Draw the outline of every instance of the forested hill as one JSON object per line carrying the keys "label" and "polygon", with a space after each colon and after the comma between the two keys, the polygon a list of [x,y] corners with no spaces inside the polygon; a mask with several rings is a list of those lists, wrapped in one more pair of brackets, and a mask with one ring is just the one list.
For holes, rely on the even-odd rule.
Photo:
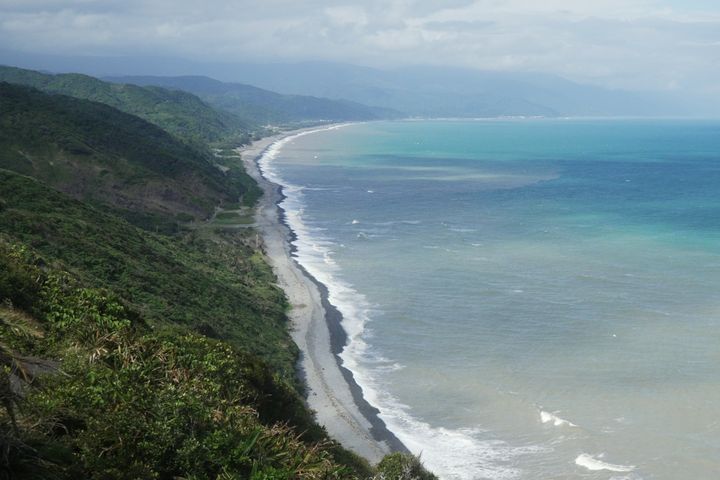
{"label": "forested hill", "polygon": [[138,117],[127,114],[103,104],[61,95],[51,95],[29,87],[0,82],[0,167],[35,177],[76,198],[134,214],[155,214],[167,217],[182,215],[186,218],[207,218],[217,206],[229,202],[237,202],[246,190],[238,176],[224,173],[212,164],[211,156],[180,141],[158,127]]}
{"label": "forested hill", "polygon": [[230,231],[187,232],[180,236],[156,235],[56,192],[37,180],[0,169],[0,366],[0,391],[3,401],[0,413],[0,467],[5,478],[70,480],[78,478],[104,480],[193,478],[199,480],[238,479],[356,480],[372,478],[434,480],[413,457],[397,454],[386,457],[376,469],[330,440],[302,401],[294,373],[297,351],[287,331],[284,298],[260,252],[249,246],[246,234]]}
{"label": "forested hill", "polygon": [[[210,145],[176,130],[173,135],[153,123],[105,104],[0,81],[0,447],[0,478],[121,480],[137,478],[214,480],[225,479],[280,480],[434,479],[412,455],[391,454],[375,467],[330,440],[302,399],[303,387],[295,370],[299,352],[288,333],[287,301],[266,260],[256,234],[237,212],[248,214],[258,188],[244,172],[240,158],[227,148],[221,157],[209,154]],[[166,126],[182,122],[183,114],[167,110]]]}
{"label": "forested hill", "polygon": [[152,85],[187,91],[197,95],[215,107],[226,110],[247,121],[258,121],[264,124],[294,123],[312,120],[319,121],[375,120],[401,117],[403,114],[396,110],[374,106],[370,106],[342,99],[332,99],[302,95],[284,95],[252,86],[238,83],[227,83],[203,76],[181,76],[173,77],[151,76],[129,76],[125,77],[108,77],[106,80],[141,85]]}
{"label": "forested hill", "polygon": [[46,92],[63,94],[83,99],[99,102],[140,117],[160,127],[179,138],[191,142],[200,143],[228,140],[240,143],[247,140],[251,131],[256,128],[256,122],[241,120],[236,116],[224,111],[214,109],[196,96],[186,92],[155,87],[143,87],[135,85],[109,83],[90,76],[79,74],[64,74],[52,75],[34,71],[5,66],[0,66],[0,81],[31,86]]}

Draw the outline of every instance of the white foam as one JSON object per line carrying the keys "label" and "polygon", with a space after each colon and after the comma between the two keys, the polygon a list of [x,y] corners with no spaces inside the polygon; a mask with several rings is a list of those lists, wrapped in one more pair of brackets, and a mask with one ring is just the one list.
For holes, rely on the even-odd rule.
{"label": "white foam", "polygon": [[637,467],[631,466],[612,464],[599,459],[602,455],[593,456],[589,454],[583,453],[574,460],[576,464],[592,471],[598,471],[605,470],[615,472],[631,472]]}
{"label": "white foam", "polygon": [[577,425],[567,420],[562,418],[557,415],[558,412],[551,413],[546,411],[540,410],[540,419],[543,424],[551,423],[555,426],[560,426],[577,427]]}
{"label": "white foam", "polygon": [[359,224],[360,222],[359,220],[355,219],[350,222],[354,225]]}
{"label": "white foam", "polygon": [[[420,454],[425,465],[445,479],[490,478],[500,480],[517,478],[522,474],[516,466],[518,456],[539,453],[547,450],[540,447],[516,447],[490,437],[489,433],[476,429],[450,429],[432,426],[413,417],[410,408],[396,400],[381,381],[382,375],[401,369],[402,365],[380,357],[372,351],[366,340],[371,336],[366,328],[372,308],[367,299],[341,277],[339,266],[329,259],[333,244],[320,230],[305,223],[304,216],[303,188],[285,181],[272,165],[282,147],[295,138],[312,133],[339,128],[335,126],[300,133],[275,142],[265,152],[258,161],[264,176],[270,181],[282,186],[285,198],[279,205],[284,209],[286,221],[295,234],[296,259],[312,276],[327,287],[329,300],[343,315],[342,325],[348,336],[348,344],[340,355],[343,365],[353,372],[354,378],[362,388],[365,399],[380,410],[379,415],[393,433],[415,454]],[[368,234],[359,231],[358,238],[371,238]],[[421,223],[417,221],[405,221],[410,224]]]}

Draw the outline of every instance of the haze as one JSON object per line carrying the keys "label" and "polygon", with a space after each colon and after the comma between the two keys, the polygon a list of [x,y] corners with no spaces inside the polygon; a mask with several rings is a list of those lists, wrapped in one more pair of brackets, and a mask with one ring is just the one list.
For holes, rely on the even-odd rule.
{"label": "haze", "polygon": [[[384,69],[417,65],[450,66],[487,71],[544,73],[557,75],[581,83],[607,88],[659,93],[688,98],[713,99],[720,93],[720,5],[710,0],[602,0],[598,1],[556,0],[451,0],[443,2],[424,0],[374,0],[359,2],[265,0],[260,2],[165,0],[152,1],[44,0],[1,0],[0,5],[0,62],[35,68],[54,68],[40,60],[52,56],[126,59],[113,69],[88,72],[96,74],[214,74],[228,80],[246,80],[223,72],[222,68],[203,69],[202,65],[315,61],[341,62]],[[166,59],[167,69],[157,59]]]}

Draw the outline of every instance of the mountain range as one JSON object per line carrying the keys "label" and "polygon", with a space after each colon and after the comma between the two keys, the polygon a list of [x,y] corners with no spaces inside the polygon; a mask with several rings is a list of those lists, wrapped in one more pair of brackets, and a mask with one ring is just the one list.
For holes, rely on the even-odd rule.
{"label": "mountain range", "polygon": [[303,62],[305,63],[247,64],[239,65],[224,74],[239,81],[288,94],[315,95],[330,98],[342,98],[369,105],[381,106],[401,111],[410,116],[439,117],[557,116],[644,116],[689,115],[692,110],[686,103],[666,94],[650,94],[608,89],[576,83],[555,75],[531,73],[483,71],[465,68],[420,66],[382,69],[327,62]]}
{"label": "mountain range", "polygon": [[105,80],[122,84],[131,84],[145,86],[158,86],[179,91],[189,92],[198,96],[214,107],[234,114],[241,119],[267,124],[282,124],[295,123],[312,120],[338,121],[359,120],[373,120],[387,118],[397,118],[403,115],[399,111],[381,107],[372,107],[339,98],[333,100],[319,96],[311,96],[299,94],[282,94],[245,84],[223,82],[204,76],[179,76],[175,77],[157,76],[122,76],[118,77],[104,77]]}
{"label": "mountain range", "polygon": [[[640,117],[677,116],[712,117],[720,114],[720,105],[713,99],[695,97],[692,92],[639,92],[611,89],[575,82],[552,74],[509,71],[486,71],[467,68],[436,66],[403,66],[378,68],[335,62],[276,62],[244,61],[220,63],[192,61],[177,58],[132,56],[120,57],[89,57],[21,54],[0,49],[0,61],[30,68],[44,68],[56,71],[76,71],[102,77],[142,76],[181,77],[204,75],[227,83],[240,83],[287,95],[297,95],[355,102],[363,105],[398,111],[408,117],[466,117],[527,116],[627,116]],[[168,83],[178,80],[156,79],[152,83]],[[183,79],[183,88],[195,88]]]}

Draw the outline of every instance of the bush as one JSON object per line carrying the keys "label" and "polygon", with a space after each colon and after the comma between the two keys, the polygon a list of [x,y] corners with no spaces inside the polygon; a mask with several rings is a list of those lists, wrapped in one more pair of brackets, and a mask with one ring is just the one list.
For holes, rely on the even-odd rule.
{"label": "bush", "polygon": [[425,469],[419,457],[410,454],[402,453],[392,453],[384,457],[377,467],[377,473],[375,477],[376,480],[437,480],[436,476]]}
{"label": "bush", "polygon": [[26,250],[20,247],[9,245],[5,243],[0,243],[0,299],[5,302],[27,311],[31,311],[35,308],[35,303],[40,287],[36,281],[38,271],[30,266],[25,264],[27,254]]}

